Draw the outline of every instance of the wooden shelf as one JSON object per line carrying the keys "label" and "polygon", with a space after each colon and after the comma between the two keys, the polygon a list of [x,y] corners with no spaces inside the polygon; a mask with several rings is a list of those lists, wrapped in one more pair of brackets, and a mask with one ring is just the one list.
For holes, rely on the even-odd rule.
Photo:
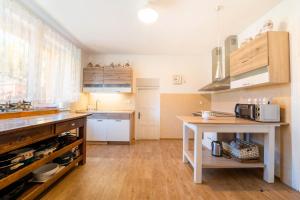
{"label": "wooden shelf", "polygon": [[44,183],[38,183],[23,193],[18,199],[23,200],[32,200],[36,198],[37,197],[51,185],[57,181],[64,175],[69,171],[76,166],[76,164],[80,162],[83,158],[84,157],[80,156],[78,158],[73,161],[68,165],[62,169],[56,174]]}
{"label": "wooden shelf", "polygon": [[80,139],[78,140],[67,146],[66,146],[59,150],[54,152],[48,156],[42,159],[38,160],[19,170],[5,177],[0,180],[0,190],[30,173],[34,170],[60,156],[69,151],[73,148],[83,143],[83,139]]}
{"label": "wooden shelf", "polygon": [[[211,155],[211,151],[206,148],[203,148],[203,151],[202,156],[203,154],[202,161],[202,168],[264,168],[264,164],[260,162],[256,163],[242,163],[232,159],[228,159],[223,157],[215,157]],[[187,158],[193,167],[194,167],[194,153],[191,149],[191,151],[184,152]]]}

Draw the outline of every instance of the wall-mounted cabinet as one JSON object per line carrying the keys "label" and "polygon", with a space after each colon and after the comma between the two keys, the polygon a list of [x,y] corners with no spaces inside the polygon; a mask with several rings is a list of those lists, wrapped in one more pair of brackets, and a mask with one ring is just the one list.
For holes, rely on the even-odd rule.
{"label": "wall-mounted cabinet", "polygon": [[230,57],[230,74],[232,78],[231,83],[231,88],[236,88],[247,87],[255,85],[264,84],[269,84],[288,83],[290,80],[290,72],[289,49],[289,36],[288,32],[267,32],[232,53]]}
{"label": "wall-mounted cabinet", "polygon": [[83,91],[88,92],[121,92],[128,93],[132,92],[132,83],[133,75],[132,68],[128,67],[113,67],[107,66],[109,67],[90,67],[84,68],[83,73]]}
{"label": "wall-mounted cabinet", "polygon": [[88,67],[83,69],[83,86],[86,87],[102,87],[104,82],[103,79],[103,74],[104,70],[103,67]]}

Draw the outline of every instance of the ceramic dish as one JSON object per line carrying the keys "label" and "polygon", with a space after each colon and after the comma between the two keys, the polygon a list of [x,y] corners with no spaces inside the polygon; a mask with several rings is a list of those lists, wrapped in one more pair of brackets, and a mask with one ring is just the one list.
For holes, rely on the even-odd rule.
{"label": "ceramic dish", "polygon": [[41,181],[46,180],[48,179],[56,173],[59,168],[59,165],[55,163],[51,163],[44,165],[41,167],[37,169],[32,172],[34,176],[34,177],[36,180],[40,180]]}

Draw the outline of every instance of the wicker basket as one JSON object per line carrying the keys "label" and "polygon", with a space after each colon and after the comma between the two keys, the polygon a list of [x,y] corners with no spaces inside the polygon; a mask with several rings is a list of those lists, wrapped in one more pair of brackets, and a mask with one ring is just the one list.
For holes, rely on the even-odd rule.
{"label": "wicker basket", "polygon": [[222,142],[223,150],[224,153],[229,155],[237,159],[242,160],[258,160],[260,156],[259,155],[259,149],[257,145],[249,143],[248,142],[237,139],[234,140],[229,143],[231,144],[225,143],[227,142]]}

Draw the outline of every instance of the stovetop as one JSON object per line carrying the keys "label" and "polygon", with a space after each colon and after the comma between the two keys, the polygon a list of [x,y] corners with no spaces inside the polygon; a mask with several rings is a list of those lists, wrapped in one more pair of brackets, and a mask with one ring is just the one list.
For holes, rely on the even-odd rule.
{"label": "stovetop", "polygon": [[[225,112],[215,111],[209,111],[211,112],[211,116],[220,117],[235,117],[235,114]],[[194,117],[195,116],[200,116],[201,118],[202,114],[203,111],[198,111],[200,112],[196,112],[192,113]]]}

